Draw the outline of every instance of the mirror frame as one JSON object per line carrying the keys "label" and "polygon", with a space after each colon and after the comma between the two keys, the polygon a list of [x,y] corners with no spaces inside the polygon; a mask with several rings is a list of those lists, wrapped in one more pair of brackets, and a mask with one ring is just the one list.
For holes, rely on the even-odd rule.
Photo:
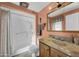
{"label": "mirror frame", "polygon": [[[65,30],[57,31],[57,30],[48,30],[48,15],[53,12],[52,12],[57,11],[55,10],[53,11],[53,10],[48,13],[47,13],[47,30],[48,32],[72,32],[72,33],[75,32],[75,33],[79,33],[79,31],[68,31],[69,30],[65,31]],[[68,2],[69,4],[65,5],[66,6],[74,2]],[[60,9],[60,8],[63,8],[64,6],[59,8]],[[60,15],[62,15],[61,13]],[[58,10],[58,9],[57,10]],[[58,16],[58,15],[57,15]]]}

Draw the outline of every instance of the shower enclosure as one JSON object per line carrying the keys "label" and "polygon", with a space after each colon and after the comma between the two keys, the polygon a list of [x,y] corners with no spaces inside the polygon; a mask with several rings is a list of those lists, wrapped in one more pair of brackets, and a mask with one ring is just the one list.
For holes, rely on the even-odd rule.
{"label": "shower enclosure", "polygon": [[1,8],[0,11],[0,38],[1,36],[0,43],[0,56],[5,56],[3,57],[8,56],[6,57],[11,56],[13,56],[24,52],[28,51],[31,46],[34,45],[32,46],[36,45],[36,30],[35,26],[36,26],[35,20],[35,16],[30,14],[18,11],[14,10],[9,10],[5,11],[4,9],[6,8]]}

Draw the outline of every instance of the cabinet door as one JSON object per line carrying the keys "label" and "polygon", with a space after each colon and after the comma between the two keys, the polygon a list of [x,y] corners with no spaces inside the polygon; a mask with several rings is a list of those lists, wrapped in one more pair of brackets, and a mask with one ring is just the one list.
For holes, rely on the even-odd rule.
{"label": "cabinet door", "polygon": [[59,51],[52,48],[50,50],[50,56],[53,57],[67,57],[67,55]]}
{"label": "cabinet door", "polygon": [[40,56],[41,57],[48,57],[49,55],[49,47],[47,45],[40,43],[40,47],[39,45],[40,48],[40,52],[39,50]]}
{"label": "cabinet door", "polygon": [[53,57],[57,57],[58,55],[56,50],[52,48],[50,50],[50,56]]}

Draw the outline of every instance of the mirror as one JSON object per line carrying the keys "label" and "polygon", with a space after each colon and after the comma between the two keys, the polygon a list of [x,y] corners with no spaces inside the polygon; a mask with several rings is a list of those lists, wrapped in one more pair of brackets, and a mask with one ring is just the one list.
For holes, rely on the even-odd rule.
{"label": "mirror", "polygon": [[[70,4],[60,8],[57,7],[56,10],[49,13],[48,12],[47,18],[47,22],[48,26],[47,27],[48,31],[79,31],[79,9],[78,5],[79,7],[79,2],[73,2],[75,3],[70,3]],[[53,9],[52,8],[52,10],[53,10]]]}

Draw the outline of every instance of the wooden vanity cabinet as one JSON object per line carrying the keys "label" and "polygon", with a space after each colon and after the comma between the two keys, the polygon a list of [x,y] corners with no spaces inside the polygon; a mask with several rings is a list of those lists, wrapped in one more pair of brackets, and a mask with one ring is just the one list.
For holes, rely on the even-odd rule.
{"label": "wooden vanity cabinet", "polygon": [[53,48],[50,48],[50,57],[67,57],[67,55]]}
{"label": "wooden vanity cabinet", "polygon": [[53,48],[52,48],[49,46],[40,42],[39,45],[39,49],[40,47],[39,52],[40,53],[39,57],[65,57],[69,56],[65,54]]}
{"label": "wooden vanity cabinet", "polygon": [[39,48],[40,52],[39,50],[40,57],[49,57],[49,47],[46,45],[42,43],[38,44],[41,46],[39,46],[40,50]]}

